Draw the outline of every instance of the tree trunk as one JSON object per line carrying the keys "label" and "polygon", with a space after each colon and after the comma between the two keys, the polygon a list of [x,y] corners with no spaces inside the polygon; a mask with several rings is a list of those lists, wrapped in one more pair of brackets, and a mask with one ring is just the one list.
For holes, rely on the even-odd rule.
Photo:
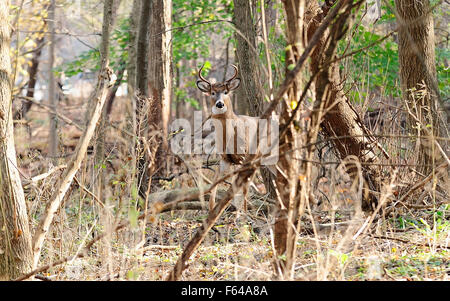
{"label": "tree trunk", "polygon": [[1,1],[0,4],[0,280],[8,280],[16,278],[22,274],[31,271],[33,257],[31,243],[31,238],[25,200],[20,178],[17,168],[16,154],[14,146],[13,127],[11,104],[11,69],[9,52],[10,50],[10,29],[8,20],[9,8],[9,1]]}
{"label": "tree trunk", "polygon": [[150,45],[149,52],[149,96],[153,98],[154,107],[149,118],[149,124],[155,124],[162,130],[163,140],[162,138],[164,151],[168,149],[168,129],[171,113],[172,87],[172,42],[171,44],[172,34],[171,28],[172,20],[172,0],[157,0],[152,2],[152,6],[151,10],[152,14],[150,25],[150,36],[149,41]]}
{"label": "tree trunk", "polygon": [[[170,30],[172,21],[172,0],[156,0],[151,2],[150,7],[149,47],[148,60],[149,64],[148,73],[148,93],[150,104],[148,115],[148,121],[143,126],[148,129],[144,133],[145,138],[150,138],[156,134],[159,147],[157,148],[155,160],[148,158],[147,152],[141,161],[141,184],[139,189],[141,196],[145,196],[149,190],[148,184],[153,172],[158,175],[162,175],[168,160],[165,159],[168,148],[168,129],[171,113],[170,109],[172,96],[172,43],[171,45],[172,33]],[[152,160],[155,166],[150,166]]]}
{"label": "tree trunk", "polygon": [[[102,201],[108,198],[104,195],[105,173],[105,169],[103,168],[105,161],[105,147],[107,130],[106,123],[108,116],[108,109],[111,110],[116,91],[120,85],[121,79],[121,71],[124,67],[120,63],[118,77],[112,88],[109,91],[103,109],[95,135],[96,136],[95,147],[95,154],[94,165],[97,169],[93,183],[96,183],[96,196]],[[116,16],[116,11],[121,0],[111,0],[111,4],[110,13],[108,10],[108,15],[110,14],[108,22],[110,22],[109,27],[111,31],[113,28]],[[107,55],[109,58],[109,51],[103,48],[101,51],[102,61]],[[105,43],[101,46],[104,47]]]}
{"label": "tree trunk", "polygon": [[105,108],[106,116],[105,115],[107,121],[109,117],[113,107],[114,101],[116,97],[117,92],[121,84],[122,84],[125,70],[125,64],[126,63],[122,62],[119,64],[119,68],[117,71],[117,79],[113,86],[110,90],[107,97]]}
{"label": "tree trunk", "polygon": [[[278,273],[278,277],[285,279],[289,279],[292,277],[291,273],[295,257],[295,239],[296,235],[293,229],[297,226],[298,214],[295,205],[300,197],[299,190],[299,173],[300,161],[296,160],[300,157],[300,151],[299,147],[300,139],[299,133],[295,128],[294,124],[291,123],[288,127],[286,134],[280,138],[279,160],[278,167],[282,172],[277,171],[276,185],[279,197],[275,211],[274,242],[277,257],[275,261],[276,266],[275,269]],[[284,0],[283,3],[286,14],[286,31],[287,35],[286,60],[286,73],[290,72],[288,67],[296,64],[303,51],[302,40],[302,30],[303,26],[302,21],[305,2],[300,0]],[[298,102],[300,96],[302,75],[298,74],[286,94],[282,103],[280,121],[281,124],[287,124],[291,118],[293,113],[291,102]]]}
{"label": "tree trunk", "polygon": [[[375,165],[380,162],[376,152],[377,149],[385,152],[370,132],[365,126],[344,93],[343,86],[343,82],[339,73],[339,62],[329,63],[335,56],[337,39],[333,36],[329,39],[333,42],[325,43],[331,32],[327,30],[312,54],[310,68],[313,74],[317,74],[316,85],[316,101],[314,109],[327,113],[322,118],[321,126],[324,133],[327,137],[346,137],[333,140],[341,159],[345,158],[352,155],[357,157],[361,163],[369,163],[362,166],[363,170],[363,175],[370,190],[375,191],[380,191],[381,181],[380,175],[381,171],[380,165]],[[306,15],[305,24],[309,24],[307,31],[308,40],[310,39],[323,21],[329,9],[326,5],[320,10],[317,1],[308,1],[306,11]],[[376,202],[375,195],[369,194],[366,186],[364,190],[367,197],[362,200],[363,204],[363,209],[372,209]],[[347,171],[351,174],[355,173],[356,169],[352,164]]]}
{"label": "tree trunk", "polygon": [[[55,0],[52,0],[49,9],[49,29],[50,33],[49,42],[49,62],[48,66],[49,86],[48,94],[49,96],[49,107],[54,111],[56,111],[56,84],[55,77],[53,71],[55,56],[55,45],[56,41],[55,36],[55,27],[56,19],[55,21],[56,14],[55,16],[56,5]],[[56,158],[58,146],[57,125],[57,116],[53,113],[49,113],[49,121],[50,126],[49,133],[49,155],[52,159],[53,163],[56,165],[57,160]]]}
{"label": "tree trunk", "polygon": [[127,76],[128,88],[128,93],[132,98],[136,87],[136,79],[137,59],[136,61],[137,55],[137,43],[138,31],[139,19],[141,8],[141,0],[133,0],[132,8],[130,16],[129,34],[129,38],[130,42],[128,48]]}
{"label": "tree trunk", "polygon": [[[256,31],[254,21],[255,17],[249,1],[245,0],[234,0],[234,11],[233,16],[236,29],[235,37],[237,42],[236,49],[236,55],[240,72],[241,86],[235,93],[237,113],[254,116],[261,116],[264,108],[264,94],[268,95],[272,92],[265,93],[263,83],[262,73],[260,67],[259,55],[255,52],[258,48],[256,42]],[[260,170],[263,181],[270,198],[276,199],[276,193],[271,174],[268,169],[263,167]],[[269,63],[267,69],[271,68]],[[227,44],[227,54],[228,52],[228,42]],[[226,76],[224,73],[224,82]],[[271,83],[267,86],[271,87]],[[268,80],[272,79],[269,76]]]}
{"label": "tree trunk", "polygon": [[[38,38],[36,42],[37,46],[33,53],[33,56],[27,70],[29,76],[29,80],[27,85],[27,89],[26,98],[34,98],[35,88],[37,81],[37,77],[42,49],[45,43],[45,35],[41,36],[43,37]],[[14,118],[16,120],[24,118],[27,113],[30,109],[33,103],[29,101],[24,101],[20,109],[15,113]],[[45,31],[45,25],[43,31]]]}
{"label": "tree trunk", "polygon": [[[148,96],[148,56],[149,42],[148,37],[150,29],[151,7],[151,1],[145,0],[141,0],[139,22],[137,40],[136,67],[136,89],[143,95]],[[138,111],[142,104],[137,103]]]}
{"label": "tree trunk", "polygon": [[[127,110],[128,116],[131,120],[127,128],[131,133],[136,133],[137,129],[137,99],[134,97],[136,89],[137,53],[138,29],[139,25],[139,20],[141,9],[141,0],[133,0],[132,10],[130,15],[129,36],[130,42],[128,50],[127,75],[127,90],[130,103]],[[131,155],[136,163],[136,141],[133,141],[131,148]],[[135,175],[135,171],[134,167],[132,174]]]}
{"label": "tree trunk", "polygon": [[[136,118],[135,131],[138,137],[146,136],[146,132],[148,131],[148,106],[145,102],[148,96],[148,60],[149,38],[151,11],[151,1],[143,0],[139,0],[140,2],[139,22],[138,27],[136,58],[136,84],[135,88],[137,93],[142,96],[135,98],[135,112]],[[146,189],[146,184],[148,180],[146,177],[147,162],[145,154],[144,146],[140,138],[137,140],[136,147],[136,165],[138,188],[140,195],[145,197]]]}
{"label": "tree trunk", "polygon": [[256,34],[252,11],[248,0],[234,0],[234,22],[236,29],[235,38],[237,42],[236,51],[241,80],[241,86],[237,91],[237,100],[238,108],[241,107],[241,114],[245,114],[245,106],[251,116],[260,116],[263,110],[264,92],[259,64],[259,56],[256,44]]}
{"label": "tree trunk", "polygon": [[[401,87],[406,107],[412,112],[408,116],[409,129],[414,135],[423,136],[440,136],[447,137],[446,123],[442,113],[438,113],[441,109],[435,62],[435,41],[433,16],[429,1],[401,0],[395,0],[397,13],[398,27],[398,43]],[[438,151],[433,151],[434,147],[433,140],[421,138],[418,153],[418,161],[421,166],[420,170],[425,174],[430,173],[434,165],[439,164],[441,156]],[[419,120],[421,129],[416,127]]]}

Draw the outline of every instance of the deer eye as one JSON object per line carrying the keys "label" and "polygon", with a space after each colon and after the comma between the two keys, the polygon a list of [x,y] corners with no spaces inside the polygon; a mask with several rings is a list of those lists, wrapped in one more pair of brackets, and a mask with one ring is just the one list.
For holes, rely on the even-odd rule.
{"label": "deer eye", "polygon": [[224,93],[225,95],[228,94],[228,91],[225,91]]}
{"label": "deer eye", "polygon": [[215,92],[212,92],[213,97],[215,94]]}

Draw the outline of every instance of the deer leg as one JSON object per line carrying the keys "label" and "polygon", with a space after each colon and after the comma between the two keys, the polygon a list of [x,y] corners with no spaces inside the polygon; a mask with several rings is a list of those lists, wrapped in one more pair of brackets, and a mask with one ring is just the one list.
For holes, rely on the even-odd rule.
{"label": "deer leg", "polygon": [[253,177],[248,179],[248,182],[244,185],[242,189],[243,189],[243,208],[245,213],[247,213],[247,207],[248,209],[247,203],[247,199],[249,190],[252,185],[254,186],[255,190],[258,190],[256,186],[253,182],[254,180],[254,175]]}
{"label": "deer leg", "polygon": [[[214,179],[213,182],[214,183],[222,176],[224,175],[229,168],[231,166],[228,163],[222,160],[221,159],[219,167],[219,171],[215,173]],[[215,201],[217,192],[217,186],[216,185],[211,191],[209,199],[209,210],[212,211],[215,205]]]}
{"label": "deer leg", "polygon": [[248,186],[247,184],[243,186],[243,209],[246,214],[247,212],[247,197],[249,184]]}
{"label": "deer leg", "polygon": [[211,191],[209,198],[209,211],[212,211],[215,205],[215,201],[217,189],[217,187],[214,187]]}
{"label": "deer leg", "polygon": [[[216,186],[211,190],[209,198],[209,211],[212,211],[215,205],[215,202],[217,190],[217,186]],[[215,183],[219,178],[221,173],[219,172],[221,171],[216,171],[215,175],[214,176],[213,183]]]}

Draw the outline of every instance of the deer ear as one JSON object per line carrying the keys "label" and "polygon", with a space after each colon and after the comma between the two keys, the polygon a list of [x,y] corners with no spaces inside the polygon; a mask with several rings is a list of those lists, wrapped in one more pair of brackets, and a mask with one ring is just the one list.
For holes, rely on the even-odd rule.
{"label": "deer ear", "polygon": [[210,84],[205,82],[201,80],[198,80],[196,83],[197,86],[199,90],[205,93],[210,93],[211,89],[211,88]]}
{"label": "deer ear", "polygon": [[232,91],[238,88],[240,84],[240,78],[236,78],[227,83],[227,87],[229,91]]}

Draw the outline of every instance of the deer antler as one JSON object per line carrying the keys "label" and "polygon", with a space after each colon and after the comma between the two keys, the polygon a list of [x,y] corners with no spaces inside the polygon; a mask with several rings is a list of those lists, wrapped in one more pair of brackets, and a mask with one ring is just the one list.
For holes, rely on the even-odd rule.
{"label": "deer antler", "polygon": [[226,80],[227,83],[231,82],[233,80],[237,77],[238,73],[238,69],[236,65],[232,64],[231,65],[234,69],[235,73],[234,74],[230,79]]}
{"label": "deer antler", "polygon": [[201,81],[205,82],[211,86],[211,83],[202,76],[202,73],[201,73],[204,66],[204,63],[198,72],[198,75],[201,80]]}

